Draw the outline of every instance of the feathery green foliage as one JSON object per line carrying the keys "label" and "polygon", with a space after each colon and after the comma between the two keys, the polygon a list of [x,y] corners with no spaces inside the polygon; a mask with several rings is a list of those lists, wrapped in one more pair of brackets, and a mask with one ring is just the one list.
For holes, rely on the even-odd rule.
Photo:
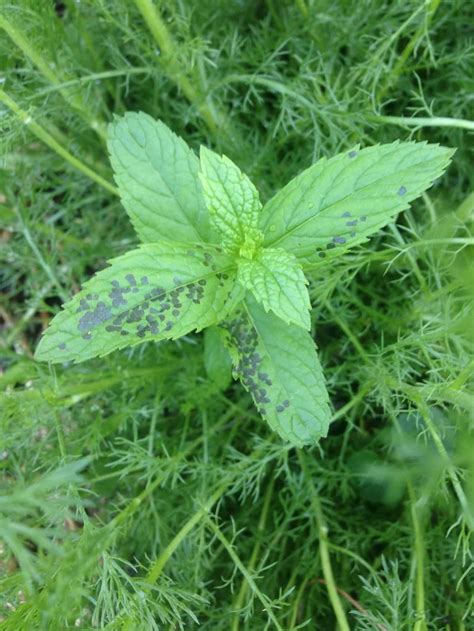
{"label": "feathery green foliage", "polygon": [[[314,628],[331,629],[469,629],[472,624],[472,517],[474,496],[472,358],[472,250],[473,246],[472,99],[474,49],[469,28],[473,12],[465,2],[338,2],[303,0],[278,2],[166,2],[113,0],[48,2],[0,0],[1,117],[0,199],[3,342],[0,405],[0,629],[203,629],[242,630]],[[407,209],[387,207],[394,220],[367,242],[362,231],[353,243],[339,243],[342,256],[314,257],[292,237],[282,239],[262,209],[258,226],[267,248],[289,250],[304,269],[312,309],[311,326],[333,409],[329,436],[317,446],[298,451],[263,425],[248,394],[229,380],[229,364],[225,354],[233,330],[211,327],[206,334],[187,333],[173,344],[150,341],[78,364],[50,365],[32,359],[39,336],[69,297],[110,259],[138,248],[138,241],[113,180],[106,140],[107,123],[129,111],[144,111],[186,141],[196,155],[201,144],[230,159],[255,184],[263,207],[278,213],[278,191],[318,161],[376,145],[424,141],[457,149],[447,173]],[[183,200],[171,200],[178,221],[180,207],[199,216],[199,239],[216,243],[200,188]],[[262,306],[253,302],[249,310],[257,327]],[[149,224],[131,220],[144,241]],[[148,177],[138,160],[135,177]],[[390,196],[406,208],[407,196]]]}

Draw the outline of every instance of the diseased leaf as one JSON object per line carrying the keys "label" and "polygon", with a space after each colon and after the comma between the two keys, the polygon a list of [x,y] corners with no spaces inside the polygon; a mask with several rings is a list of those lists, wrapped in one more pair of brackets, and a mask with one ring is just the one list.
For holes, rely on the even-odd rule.
{"label": "diseased leaf", "polygon": [[272,311],[287,324],[295,324],[306,329],[310,329],[310,319],[309,310],[311,306],[306,286],[307,281],[297,260],[293,255],[281,249],[264,249],[252,260],[243,260],[239,263],[238,274],[238,279],[242,286],[251,291],[256,299],[261,303],[266,311]]}
{"label": "diseased leaf", "polygon": [[251,394],[259,411],[273,429],[284,439],[296,446],[312,444],[327,435],[331,415],[328,404],[328,396],[322,371],[313,341],[309,333],[298,327],[288,325],[271,313],[267,313],[249,294],[243,306],[236,311],[230,321],[223,322],[219,325],[227,331],[226,340],[234,362],[234,374]]}
{"label": "diseased leaf", "polygon": [[224,344],[223,339],[223,334],[218,326],[210,326],[204,332],[204,363],[208,377],[222,390],[226,389],[230,384],[232,380],[232,361],[228,350]]}
{"label": "diseased leaf", "polygon": [[162,239],[189,242],[209,240],[210,232],[209,219],[198,177],[199,160],[192,150],[161,121],[155,120],[143,112],[137,113],[130,112],[115,120],[108,128],[108,145],[111,161],[122,202],[130,217],[140,239],[144,242],[156,242]]}
{"label": "diseased leaf", "polygon": [[251,247],[262,239],[257,227],[261,206],[257,190],[248,177],[226,156],[221,156],[202,146],[200,151],[201,167],[200,177],[208,210],[213,225],[222,236],[224,245],[230,249],[238,249],[246,243]]}
{"label": "diseased leaf", "polygon": [[219,248],[197,244],[183,244],[163,241],[157,244],[147,244],[111,261],[109,267],[97,273],[52,321],[42,338],[36,352],[37,359],[61,362],[68,360],[83,361],[92,357],[105,355],[114,350],[149,340],[175,339],[190,332],[216,323],[225,316],[230,307],[235,279],[232,261]]}
{"label": "diseased leaf", "polygon": [[416,198],[441,175],[449,163],[454,150],[424,142],[396,142],[362,149],[355,149],[318,162],[293,179],[267,203],[261,213],[260,226],[265,234],[265,246],[284,248],[294,253],[301,261],[312,262],[336,255],[357,244],[366,241],[368,236],[387,224],[401,211],[409,207],[409,202]]}

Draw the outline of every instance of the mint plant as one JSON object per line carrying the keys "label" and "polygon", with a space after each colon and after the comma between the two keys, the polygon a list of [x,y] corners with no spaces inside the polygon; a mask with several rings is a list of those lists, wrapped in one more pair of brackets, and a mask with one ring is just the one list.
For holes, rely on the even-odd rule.
{"label": "mint plant", "polygon": [[129,113],[109,125],[108,146],[121,198],[142,243],[137,249],[110,261],[110,266],[95,275],[52,321],[37,347],[36,359],[55,362],[82,361],[146,341],[172,340],[207,327],[216,327],[208,337],[214,347],[206,355],[225,366],[218,349],[219,338],[230,353],[234,375],[251,394],[260,414],[281,437],[297,446],[311,444],[327,434],[331,413],[324,378],[310,330],[310,302],[303,267],[328,263],[391,221],[442,174],[449,162],[453,150],[423,142],[402,142],[348,150],[329,159],[322,159],[293,179],[263,206],[253,183],[231,160],[202,146],[199,159],[187,145],[162,123],[143,113]]}

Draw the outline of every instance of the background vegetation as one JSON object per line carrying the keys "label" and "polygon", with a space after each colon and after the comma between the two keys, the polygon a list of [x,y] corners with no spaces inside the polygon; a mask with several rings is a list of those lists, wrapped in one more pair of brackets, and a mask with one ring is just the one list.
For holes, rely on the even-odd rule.
{"label": "background vegetation", "polygon": [[[474,86],[473,8],[461,0],[198,0],[63,0],[0,0],[0,68],[2,296],[3,338],[0,411],[0,628],[10,630],[53,629],[207,629],[228,631],[297,628],[379,630],[472,629],[473,558],[469,540],[474,495],[472,361],[473,326],[472,285],[473,210],[472,115]],[[406,213],[364,247],[310,274],[314,332],[326,374],[335,415],[330,436],[314,449],[292,450],[272,435],[241,388],[205,377],[202,336],[192,335],[174,344],[149,344],[76,366],[48,367],[31,359],[39,334],[62,303],[109,258],[130,249],[137,240],[114,189],[104,139],[106,122],[127,110],[142,110],[162,120],[196,148],[202,143],[226,153],[250,174],[265,198],[314,160],[351,147],[414,137],[458,148],[448,173]]]}

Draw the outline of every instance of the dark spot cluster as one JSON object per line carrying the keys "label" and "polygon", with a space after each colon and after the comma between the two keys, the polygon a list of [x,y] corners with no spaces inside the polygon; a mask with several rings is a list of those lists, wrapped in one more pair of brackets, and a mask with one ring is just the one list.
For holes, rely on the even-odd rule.
{"label": "dark spot cluster", "polygon": [[[204,246],[200,244],[195,244],[193,247],[196,249],[188,249],[185,254],[188,256],[197,258],[204,266],[213,270],[213,271],[217,271],[217,264],[216,266],[213,253],[206,251]],[[215,250],[218,253],[222,253],[223,249],[220,247],[216,247]]]}
{"label": "dark spot cluster", "polygon": [[[199,304],[202,300],[204,293],[204,288],[207,283],[206,279],[201,279],[200,281],[196,282],[189,283],[185,288],[183,287],[177,289],[178,295],[184,288],[186,292],[185,296],[195,304]],[[181,305],[176,302],[174,305],[175,310],[179,309]]]}
{"label": "dark spot cluster", "polygon": [[282,402],[282,403],[276,406],[276,411],[279,413],[283,412],[285,409],[289,407],[290,403],[291,402],[287,399],[283,401]]}
{"label": "dark spot cluster", "polygon": [[226,282],[229,278],[228,274],[219,272],[216,274],[216,278],[218,279],[220,288],[225,286],[225,280]]}
{"label": "dark spot cluster", "polygon": [[[95,306],[94,309],[86,310],[83,316],[79,319],[78,328],[83,334],[83,339],[90,339],[90,329],[95,327],[110,319],[112,314],[110,310],[103,301],[98,301]],[[81,300],[81,308],[82,306],[83,300]]]}
{"label": "dark spot cluster", "polygon": [[356,150],[353,150],[348,153],[348,157],[352,159],[356,157],[357,157],[358,153]]}
{"label": "dark spot cluster", "polygon": [[268,391],[265,386],[271,386],[272,382],[268,374],[260,369],[263,359],[261,355],[258,351],[258,336],[255,330],[242,312],[231,322],[221,325],[226,328],[239,353],[240,359],[235,369],[235,373],[252,396],[260,413],[264,415],[266,411],[265,406],[271,402]]}
{"label": "dark spot cluster", "polygon": [[408,189],[404,186],[400,186],[397,193],[400,196],[404,196],[406,194],[407,190]]}
{"label": "dark spot cluster", "polygon": [[[147,276],[142,276],[139,280],[132,274],[127,274],[122,282],[116,279],[111,281],[111,290],[108,295],[111,303],[108,307],[105,302],[100,300],[98,294],[89,294],[81,300],[77,313],[83,313],[77,325],[82,334],[83,339],[91,339],[91,330],[101,324],[107,321],[106,332],[126,336],[134,333],[139,337],[143,337],[148,333],[155,335],[170,331],[181,316],[184,298],[191,301],[195,304],[200,304],[204,296],[204,289],[208,281],[204,279],[186,284],[178,277],[174,277],[175,287],[170,290],[157,286],[153,287]],[[130,295],[141,291],[146,291],[141,302],[131,308],[121,309],[128,306]]]}
{"label": "dark spot cluster", "polygon": [[[124,277],[128,284],[122,287],[117,279],[112,281],[112,289],[109,296],[112,301],[112,306],[116,308],[127,305],[127,301],[124,296],[131,293],[138,293],[139,289],[135,276],[132,274],[128,274]],[[141,285],[148,285],[149,281],[147,275],[140,278]]]}
{"label": "dark spot cluster", "polygon": [[218,269],[217,268],[213,262],[213,257],[210,253],[206,252],[204,252],[202,261],[204,266],[206,267],[210,267],[214,270]]}

